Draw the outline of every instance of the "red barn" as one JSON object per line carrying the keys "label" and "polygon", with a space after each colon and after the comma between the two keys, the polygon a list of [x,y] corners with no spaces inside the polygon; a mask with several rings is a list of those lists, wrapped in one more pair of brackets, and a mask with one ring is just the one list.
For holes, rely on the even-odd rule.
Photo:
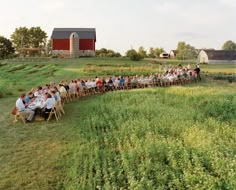
{"label": "red barn", "polygon": [[95,52],[96,48],[95,49],[96,37],[96,29],[94,28],[54,28],[51,38],[52,42],[52,54],[55,55],[61,55],[66,57],[70,56],[71,47],[70,44],[70,39],[71,35],[75,33],[78,34],[79,40],[79,55],[82,56],[95,56]]}

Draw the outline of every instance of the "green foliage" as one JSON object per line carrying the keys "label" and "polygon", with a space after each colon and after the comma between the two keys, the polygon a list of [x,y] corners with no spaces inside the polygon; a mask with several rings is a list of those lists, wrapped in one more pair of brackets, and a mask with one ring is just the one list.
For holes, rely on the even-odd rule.
{"label": "green foliage", "polygon": [[30,47],[35,48],[44,48],[46,44],[47,40],[47,35],[45,31],[44,31],[39,27],[32,27],[28,30],[29,38],[29,43]]}
{"label": "green foliage", "polygon": [[15,51],[12,45],[12,42],[8,39],[2,36],[0,36],[0,59],[4,59],[7,58],[12,57],[12,53],[13,55]]}
{"label": "green foliage", "polygon": [[[17,49],[22,48],[44,48],[46,45],[47,39],[47,35],[45,31],[44,31],[39,27],[33,27],[29,28],[25,27],[18,27],[20,28],[16,28],[14,32],[11,36],[11,39],[14,45]],[[32,56],[38,53],[39,52],[30,51],[29,53],[27,52],[20,52],[24,55],[28,54]]]}
{"label": "green foliage", "polygon": [[141,46],[138,51],[138,53],[142,58],[146,58],[147,57],[147,53],[144,48],[144,47]]}
{"label": "green foliage", "polygon": [[230,40],[228,41],[227,41],[223,44],[222,49],[225,50],[236,50],[236,43]]}
{"label": "green foliage", "polygon": [[50,55],[52,54],[52,40],[48,40],[47,45],[47,54]]}
{"label": "green foliage", "polygon": [[11,35],[11,39],[14,45],[14,47],[19,48],[26,47],[24,48],[29,48],[30,46],[30,40],[29,29],[25,27],[18,27],[20,28],[16,28],[14,33]]}
{"label": "green foliage", "polygon": [[215,74],[210,76],[215,80],[227,80],[231,83],[232,82],[236,82],[236,75],[229,75],[225,74],[227,75],[223,74]]}
{"label": "green foliage", "polygon": [[205,112],[203,114],[207,117],[213,117],[220,121],[230,121],[234,119],[235,119],[236,111],[236,98],[232,95],[228,95],[221,98],[219,97],[217,97],[213,99],[206,100],[199,102],[199,109],[204,107],[203,111]]}
{"label": "green foliage", "polygon": [[162,48],[155,48],[151,47],[149,50],[149,52],[148,57],[153,58],[157,58],[161,55],[160,54],[165,52],[166,51]]}
{"label": "green foliage", "polygon": [[103,48],[99,50],[96,50],[96,56],[99,57],[121,57],[121,54],[112,50],[107,49]]}
{"label": "green foliage", "polygon": [[176,58],[182,60],[189,59],[194,59],[198,56],[197,55],[196,51],[194,47],[190,45],[185,43],[186,42],[179,42],[177,48],[177,52],[178,52],[176,57],[178,57]]}
{"label": "green foliage", "polygon": [[141,57],[143,56],[139,54],[136,50],[132,49],[130,51],[129,49],[126,53],[126,55],[130,60],[134,61],[138,61],[144,58],[145,57]]}

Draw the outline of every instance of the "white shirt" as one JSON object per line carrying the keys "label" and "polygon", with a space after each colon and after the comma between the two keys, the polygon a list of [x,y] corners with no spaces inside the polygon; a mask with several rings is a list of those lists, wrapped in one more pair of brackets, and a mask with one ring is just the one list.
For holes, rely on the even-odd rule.
{"label": "white shirt", "polygon": [[56,100],[55,102],[55,98],[48,98],[44,104],[44,108],[45,107],[48,109],[52,109],[55,104]]}
{"label": "white shirt", "polygon": [[19,112],[20,110],[20,112],[25,110],[25,106],[21,98],[18,98],[17,102],[16,100],[16,106],[18,110]]}
{"label": "white shirt", "polygon": [[77,91],[76,90],[76,86],[75,83],[70,83],[69,88],[70,86],[70,91],[73,92]]}
{"label": "white shirt", "polygon": [[34,95],[36,98],[39,94],[37,90],[34,94]]}

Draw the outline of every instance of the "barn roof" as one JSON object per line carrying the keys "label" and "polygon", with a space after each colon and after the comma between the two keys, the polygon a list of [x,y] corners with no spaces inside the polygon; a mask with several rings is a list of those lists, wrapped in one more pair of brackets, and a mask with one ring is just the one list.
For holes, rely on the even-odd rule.
{"label": "barn roof", "polygon": [[69,39],[71,34],[74,32],[76,32],[79,36],[80,39],[95,39],[96,41],[96,29],[94,28],[54,28],[51,38],[52,39]]}
{"label": "barn roof", "polygon": [[171,50],[170,53],[173,52],[175,55],[179,52],[176,50]]}
{"label": "barn roof", "polygon": [[222,50],[202,50],[208,55],[208,59],[211,60],[236,60],[236,51]]}

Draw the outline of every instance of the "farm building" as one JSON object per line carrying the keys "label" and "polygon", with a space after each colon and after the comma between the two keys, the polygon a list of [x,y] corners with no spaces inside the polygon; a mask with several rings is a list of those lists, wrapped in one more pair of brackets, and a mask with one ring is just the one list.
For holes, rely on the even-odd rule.
{"label": "farm building", "polygon": [[169,59],[169,54],[167,53],[161,53],[159,56],[159,58],[164,59]]}
{"label": "farm building", "polygon": [[201,50],[198,55],[198,61],[199,63],[216,64],[236,64],[236,51],[217,50]]}
{"label": "farm building", "polygon": [[177,53],[177,50],[171,50],[169,55],[170,59],[175,59],[177,55],[178,51]]}
{"label": "farm building", "polygon": [[96,29],[94,28],[55,28],[53,31],[51,38],[52,42],[52,55],[60,55],[66,57],[70,57],[89,56],[95,56],[95,52],[96,48],[95,46],[96,42]]}

